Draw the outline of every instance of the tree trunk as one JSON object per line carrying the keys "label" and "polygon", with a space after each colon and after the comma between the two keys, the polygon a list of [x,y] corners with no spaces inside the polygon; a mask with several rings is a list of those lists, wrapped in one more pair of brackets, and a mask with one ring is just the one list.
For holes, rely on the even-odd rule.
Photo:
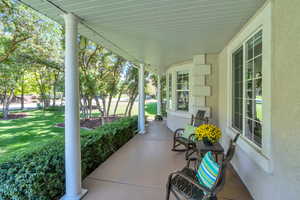
{"label": "tree trunk", "polygon": [[58,79],[60,72],[58,72],[58,73],[54,75],[54,79],[53,90],[53,102],[52,106],[56,106],[56,90]]}
{"label": "tree trunk", "polygon": [[101,97],[102,102],[103,106],[103,110],[104,116],[105,116],[107,112],[106,111],[106,102],[105,97]]}
{"label": "tree trunk", "polygon": [[112,99],[112,95],[109,95],[109,97],[107,109],[107,114],[105,115],[109,116],[109,113],[111,105]]}
{"label": "tree trunk", "polygon": [[103,112],[101,108],[101,106],[99,100],[97,96],[94,97],[94,98],[96,102],[96,104],[101,116],[103,116]]}
{"label": "tree trunk", "polygon": [[24,73],[21,80],[21,110],[25,109],[24,108]]}
{"label": "tree trunk", "polygon": [[130,104],[131,100],[130,99],[132,98],[129,98],[126,108],[125,113],[124,112],[125,116],[127,116]]}
{"label": "tree trunk", "polygon": [[92,99],[90,96],[88,99],[88,118],[91,118],[92,116]]}
{"label": "tree trunk", "polygon": [[56,84],[54,84],[53,87],[53,100],[52,105],[53,107],[56,106]]}
{"label": "tree trunk", "polygon": [[88,105],[86,96],[83,96],[83,114],[85,119],[89,118],[88,117],[87,114],[88,116]]}
{"label": "tree trunk", "polygon": [[63,106],[63,102],[65,93],[64,91],[61,97],[61,106]]}
{"label": "tree trunk", "polygon": [[120,92],[118,96],[114,110],[113,115],[116,115],[117,110],[119,102],[121,98],[123,90],[123,87],[120,91]]}
{"label": "tree trunk", "polygon": [[135,95],[131,102],[129,109],[129,114],[128,112],[129,115],[127,116],[131,116],[133,106],[136,98],[137,98],[138,94],[135,94]]}
{"label": "tree trunk", "polygon": [[14,95],[14,88],[10,90],[10,94],[9,95],[7,94],[6,93],[5,98],[3,104],[3,117],[4,119],[8,119],[9,110],[9,106],[12,99]]}

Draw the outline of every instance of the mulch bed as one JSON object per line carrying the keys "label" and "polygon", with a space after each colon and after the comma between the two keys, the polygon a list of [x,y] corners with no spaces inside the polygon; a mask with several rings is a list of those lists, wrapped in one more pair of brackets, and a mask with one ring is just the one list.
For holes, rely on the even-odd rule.
{"label": "mulch bed", "polygon": [[28,114],[26,113],[15,113],[13,114],[9,114],[7,119],[0,118],[0,120],[8,120],[15,119],[24,118],[28,116]]}
{"label": "mulch bed", "polygon": [[[97,118],[81,119],[80,122],[80,126],[81,128],[94,129],[101,126],[103,123],[103,119],[105,124],[106,123],[112,122],[120,118],[119,116],[109,116],[107,117]],[[55,125],[58,127],[65,127],[65,125],[64,123],[60,123]]]}

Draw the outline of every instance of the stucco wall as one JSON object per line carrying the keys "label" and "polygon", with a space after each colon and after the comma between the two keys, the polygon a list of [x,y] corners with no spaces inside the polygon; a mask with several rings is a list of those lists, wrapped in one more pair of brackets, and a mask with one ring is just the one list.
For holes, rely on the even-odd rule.
{"label": "stucco wall", "polygon": [[[267,173],[239,147],[232,163],[252,195],[257,200],[298,200],[300,196],[300,99],[300,11],[299,13],[300,4],[300,0],[272,0],[272,48],[271,101],[271,139],[272,158],[274,167],[272,173]],[[219,62],[219,112],[218,116],[219,120],[219,125],[225,133],[227,125],[227,94],[228,90],[227,79],[228,60],[227,53],[227,49],[225,48],[218,56]],[[225,147],[228,144],[229,136],[226,133],[221,140]]]}
{"label": "stucco wall", "polygon": [[[209,107],[211,120],[211,123],[217,124],[218,122],[218,87],[219,89],[218,82],[218,54],[207,54],[206,57],[206,64],[212,65],[211,66],[211,72],[210,74],[205,76],[205,84],[206,86],[210,86],[211,95],[206,97],[206,107]],[[196,111],[193,110],[194,107],[197,107],[196,102],[192,101],[192,97],[191,95],[190,104],[191,102],[190,109],[191,107],[190,112],[189,114],[183,114],[181,117],[179,111],[178,114],[174,114],[175,110],[175,106],[173,105],[174,110],[173,108],[172,112],[168,112],[167,122],[167,126],[173,131],[179,128],[185,127],[186,124],[190,123],[191,114],[195,114]],[[169,67],[168,70],[188,64],[192,65],[193,61],[194,60],[191,60],[180,63],[179,63]],[[191,80],[189,80],[194,82],[190,84],[192,85],[196,83],[199,80],[191,78]],[[197,89],[197,87],[191,87],[191,89]],[[175,82],[173,82],[173,86],[176,86]],[[177,94],[173,93],[173,97]],[[190,75],[193,76],[193,74]],[[191,72],[192,74],[192,69]],[[173,76],[175,75],[174,73]]]}
{"label": "stucco wall", "polygon": [[280,184],[276,189],[280,191],[279,199],[300,199],[300,113],[300,11],[299,13],[300,4],[300,0],[273,0],[273,49],[272,98],[272,119],[273,150],[276,157],[274,164],[276,165],[274,173],[280,182]]}
{"label": "stucco wall", "polygon": [[209,108],[210,106],[211,116],[211,123],[218,124],[218,101],[219,87],[218,83],[219,75],[218,68],[219,70],[218,63],[218,54],[208,54],[206,57],[206,63],[211,65],[211,74],[207,76],[206,77],[206,85],[211,87],[211,96],[206,97],[206,104]]}

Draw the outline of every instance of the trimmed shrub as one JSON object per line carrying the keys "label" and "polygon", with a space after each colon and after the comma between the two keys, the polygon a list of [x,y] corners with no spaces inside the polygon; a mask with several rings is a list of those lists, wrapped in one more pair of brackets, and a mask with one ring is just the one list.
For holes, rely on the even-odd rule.
{"label": "trimmed shrub", "polygon": [[[56,138],[56,139],[42,146],[33,152],[14,158],[9,161],[0,164],[0,199],[3,200],[48,200],[58,199],[64,194],[65,190],[64,152],[64,143],[63,138]],[[137,120],[136,116],[131,118],[123,118],[114,122],[105,125],[81,136],[82,170],[82,178],[84,178],[96,168],[112,154],[135,135],[137,128]]]}

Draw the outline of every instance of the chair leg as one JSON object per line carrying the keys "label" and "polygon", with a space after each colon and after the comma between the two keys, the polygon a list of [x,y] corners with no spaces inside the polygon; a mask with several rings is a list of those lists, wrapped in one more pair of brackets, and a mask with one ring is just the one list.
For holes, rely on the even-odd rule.
{"label": "chair leg", "polygon": [[187,149],[186,148],[182,149],[177,149],[176,147],[180,146],[182,144],[178,143],[177,145],[175,140],[173,143],[173,146],[172,151],[185,152]]}
{"label": "chair leg", "polygon": [[217,196],[213,196],[208,199],[210,200],[218,200]]}
{"label": "chair leg", "polygon": [[188,160],[191,155],[196,151],[192,150],[194,149],[188,148],[185,154],[185,159]]}
{"label": "chair leg", "polygon": [[166,193],[167,191],[166,196],[166,200],[169,200],[170,198],[170,188],[167,187],[167,189]]}
{"label": "chair leg", "polygon": [[169,175],[168,180],[166,187],[166,200],[169,200],[170,196],[171,188],[171,182],[172,176],[170,176]]}
{"label": "chair leg", "polygon": [[175,196],[176,200],[181,200],[177,193],[172,190],[171,191],[174,196]]}

